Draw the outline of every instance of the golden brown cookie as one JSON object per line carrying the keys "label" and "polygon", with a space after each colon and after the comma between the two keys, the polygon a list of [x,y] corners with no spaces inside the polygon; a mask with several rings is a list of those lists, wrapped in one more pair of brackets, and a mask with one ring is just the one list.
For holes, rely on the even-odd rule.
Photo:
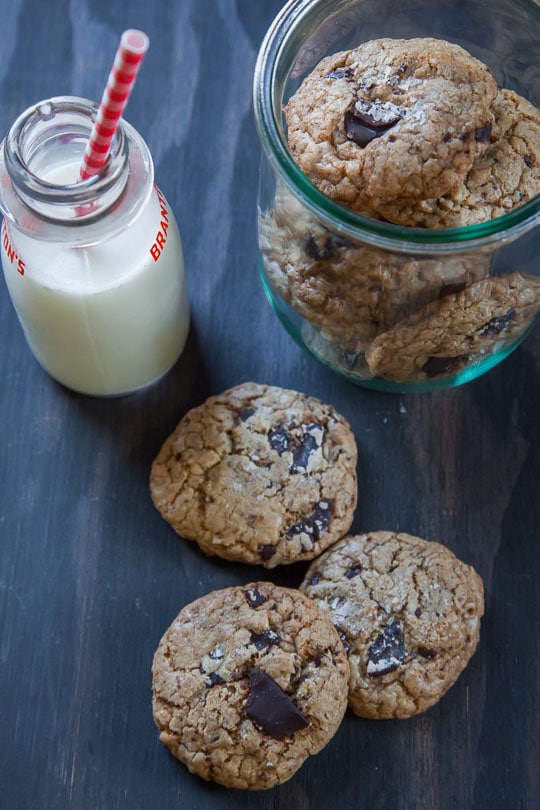
{"label": "golden brown cookie", "polygon": [[363,43],[356,48],[324,58],[303,82],[284,108],[288,129],[288,141],[292,156],[304,172],[323,193],[357,211],[372,211],[397,199],[430,199],[457,190],[474,161],[489,145],[493,116],[490,108],[497,94],[496,83],[488,67],[457,45],[432,38],[411,39],[380,39]]}
{"label": "golden brown cookie", "polygon": [[269,282],[292,308],[320,330],[325,338],[341,351],[352,355],[353,365],[375,337],[439,297],[462,288],[474,281],[489,274],[489,255],[470,256],[466,254],[438,259],[407,256],[354,243],[322,226],[289,191],[282,187],[276,196],[274,207],[261,217],[259,230],[261,253]]}
{"label": "golden brown cookie", "polygon": [[332,619],[348,651],[350,665],[349,704],[358,716],[377,719],[404,718],[424,711],[436,703],[454,683],[469,661],[478,643],[480,622],[484,609],[483,582],[473,568],[458,560],[447,547],[406,534],[381,531],[345,537],[311,564],[301,587]]}
{"label": "golden brown cookie", "polygon": [[501,216],[525,203],[540,193],[540,111],[525,99],[510,90],[501,89],[493,105],[494,121],[490,144],[485,153],[476,159],[466,178],[454,193],[437,199],[416,201],[402,200],[381,207],[381,214],[391,222],[411,226],[434,228],[460,227],[480,223]]}
{"label": "golden brown cookie", "polygon": [[150,485],[153,502],[162,515],[183,538],[196,541],[206,554],[268,567],[312,558],[345,534],[351,525],[357,498],[356,465],[357,456],[356,443],[347,421],[330,406],[299,392],[266,385],[245,383],[211,398],[188,413],[165,442],[152,466]]}
{"label": "golden brown cookie", "polygon": [[289,779],[309,756],[321,750],[336,732],[346,709],[349,667],[345,650],[329,617],[313,602],[298,591],[262,582],[214,591],[184,607],[161,639],[153,660],[153,713],[163,744],[194,773],[229,787],[257,790],[272,787]]}
{"label": "golden brown cookie", "polygon": [[472,364],[480,361],[492,354],[509,348],[524,335],[540,310],[540,278],[514,273],[506,276],[496,276],[476,281],[461,291],[444,297],[429,304],[375,339],[366,352],[366,359],[373,374],[397,382],[413,382],[454,374]]}

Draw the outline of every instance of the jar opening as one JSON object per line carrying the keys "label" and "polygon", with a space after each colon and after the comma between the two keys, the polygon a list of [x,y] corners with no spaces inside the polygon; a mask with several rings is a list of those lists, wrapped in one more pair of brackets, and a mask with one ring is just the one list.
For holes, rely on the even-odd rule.
{"label": "jar opening", "polygon": [[[260,48],[254,75],[253,95],[256,124],[264,152],[275,172],[295,196],[322,221],[327,223],[329,227],[382,248],[393,249],[398,242],[401,250],[413,252],[444,252],[453,253],[512,240],[540,224],[540,195],[499,217],[482,223],[455,228],[425,228],[402,226],[369,218],[338,204],[322,193],[299,168],[289,152],[282,110],[291,86],[297,86],[302,77],[299,73],[302,61],[300,52],[310,55],[319,40],[326,42],[334,36],[333,29],[339,30],[338,19],[340,13],[354,14],[354,7],[363,5],[352,2],[327,2],[323,0],[289,0],[272,23]],[[329,45],[329,51],[340,50]],[[348,25],[352,27],[352,15]]]}

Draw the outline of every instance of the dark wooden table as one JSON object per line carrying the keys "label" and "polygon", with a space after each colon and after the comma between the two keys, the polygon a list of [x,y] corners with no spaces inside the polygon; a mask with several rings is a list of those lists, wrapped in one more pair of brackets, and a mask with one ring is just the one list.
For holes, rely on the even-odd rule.
{"label": "dark wooden table", "polygon": [[[23,108],[40,99],[65,93],[99,99],[120,33],[126,26],[146,29],[152,43],[126,115],[146,139],[155,159],[157,180],[176,213],[183,234],[193,324],[185,354],[170,374],[146,393],[122,399],[103,400],[74,395],[53,382],[37,365],[27,348],[3,281],[0,301],[1,457],[0,478],[0,806],[6,810],[148,810],[238,808],[413,810],[451,809],[521,810],[540,807],[540,492],[540,333],[539,329],[501,366],[469,386],[440,393],[402,396],[371,393],[342,380],[306,356],[289,338],[266,303],[256,269],[255,213],[260,152],[251,109],[251,76],[259,43],[281,4],[278,0],[54,0],[0,0],[0,128],[3,133]],[[228,790],[195,778],[160,745],[151,715],[151,658],[162,633],[183,605],[210,590],[265,577],[282,584],[298,585],[305,565],[271,571],[206,559],[195,545],[180,540],[154,509],[148,491],[149,466],[164,439],[187,410],[210,395],[247,379],[296,388],[330,402],[350,420],[359,444],[359,504],[353,529],[397,529],[444,542],[480,572],[486,585],[486,611],[479,648],[464,674],[435,708],[409,721],[365,721],[348,714],[333,741],[287,784],[262,794]]]}

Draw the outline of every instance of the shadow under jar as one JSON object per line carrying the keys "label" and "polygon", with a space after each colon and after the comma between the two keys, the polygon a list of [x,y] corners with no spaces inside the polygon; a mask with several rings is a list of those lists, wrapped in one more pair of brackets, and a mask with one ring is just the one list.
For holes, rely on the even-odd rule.
{"label": "shadow under jar", "polygon": [[495,218],[462,227],[409,227],[354,212],[322,193],[301,170],[289,152],[283,107],[322,58],[373,39],[431,37],[457,43],[490,68],[499,86],[518,94],[540,108],[540,6],[536,0],[495,0],[488,6],[476,0],[441,0],[434,6],[425,0],[413,0],[404,6],[391,0],[295,0],[284,7],[271,26],[260,49],[254,77],[254,103],[256,122],[263,149],[260,180],[258,225],[260,270],[265,292],[275,313],[297,343],[326,365],[361,386],[392,392],[427,391],[459,385],[474,379],[499,363],[521,342],[536,320],[540,306],[540,194]]}

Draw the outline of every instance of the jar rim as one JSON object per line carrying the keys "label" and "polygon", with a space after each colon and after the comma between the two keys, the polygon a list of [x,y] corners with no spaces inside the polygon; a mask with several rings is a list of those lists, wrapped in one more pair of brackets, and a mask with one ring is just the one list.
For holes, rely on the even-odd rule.
{"label": "jar rim", "polygon": [[294,195],[314,214],[332,228],[379,247],[394,249],[398,241],[401,251],[422,252],[432,251],[454,253],[512,240],[540,223],[540,194],[523,204],[499,217],[481,223],[452,228],[423,228],[399,225],[370,218],[345,207],[329,198],[314,185],[294,161],[287,146],[281,115],[281,99],[277,99],[275,89],[277,67],[286,50],[287,45],[301,24],[305,26],[306,16],[320,4],[322,0],[289,0],[272,21],[260,47],[255,67],[253,85],[253,102],[256,126],[263,149],[276,173]]}

